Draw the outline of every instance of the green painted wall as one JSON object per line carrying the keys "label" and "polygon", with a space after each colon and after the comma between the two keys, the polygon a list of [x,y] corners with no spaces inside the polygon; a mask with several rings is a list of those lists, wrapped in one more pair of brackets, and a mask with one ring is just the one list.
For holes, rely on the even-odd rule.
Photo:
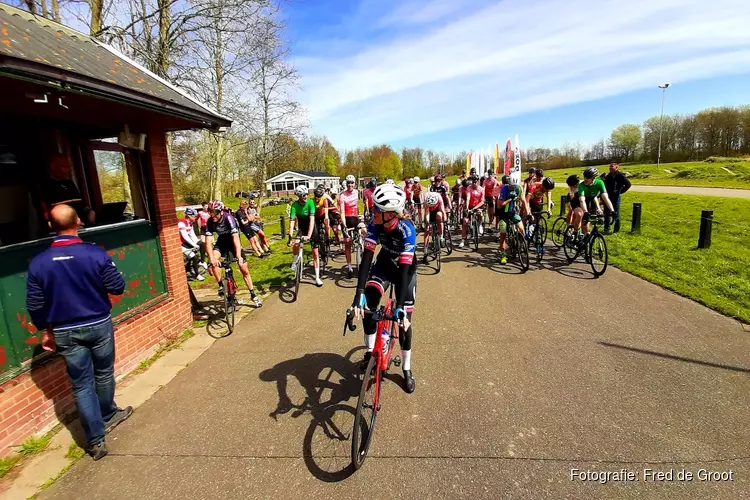
{"label": "green painted wall", "polygon": [[[93,242],[107,250],[113,261],[122,273],[126,283],[125,292],[122,296],[111,297],[113,317],[137,308],[146,302],[165,294],[167,289],[160,248],[154,224],[147,221],[134,221],[82,231],[80,235],[84,241]],[[27,270],[30,259],[50,246],[51,238],[0,248],[0,261],[2,265],[0,272],[0,382],[11,377],[32,357],[34,350],[40,342],[41,335],[31,323],[25,308]]]}

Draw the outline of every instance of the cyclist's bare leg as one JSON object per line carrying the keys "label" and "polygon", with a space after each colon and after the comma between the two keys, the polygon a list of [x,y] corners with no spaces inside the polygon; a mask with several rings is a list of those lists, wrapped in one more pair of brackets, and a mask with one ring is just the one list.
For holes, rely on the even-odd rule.
{"label": "cyclist's bare leg", "polygon": [[237,264],[242,274],[245,283],[250,293],[251,298],[255,303],[256,307],[260,307],[262,301],[257,296],[254,289],[252,280],[249,271],[249,267],[247,261],[243,258],[241,263]]}
{"label": "cyclist's bare leg", "polygon": [[257,232],[257,238],[258,236],[263,251],[270,251],[270,248],[269,243],[265,234],[262,230]]}
{"label": "cyclist's bare leg", "polygon": [[316,279],[319,279],[320,273],[319,248],[313,248],[312,250],[314,271]]}
{"label": "cyclist's bare leg", "polygon": [[441,212],[437,213],[436,218],[438,222],[438,235],[436,235],[440,237],[444,236],[444,222],[443,217]]}
{"label": "cyclist's bare leg", "polygon": [[[221,283],[221,271],[220,266],[209,266],[209,271],[214,278],[216,279],[217,283]],[[213,250],[213,254],[216,260],[220,262],[221,260],[221,254],[217,250]]]}
{"label": "cyclist's bare leg", "polygon": [[574,232],[577,232],[578,230],[581,226],[583,215],[584,214],[583,209],[579,207],[573,210],[572,221],[572,223],[574,227]]}
{"label": "cyclist's bare leg", "polygon": [[255,236],[250,239],[250,244],[251,248],[255,253],[257,257],[261,257],[263,252],[261,248],[260,247],[259,242],[257,236]]}

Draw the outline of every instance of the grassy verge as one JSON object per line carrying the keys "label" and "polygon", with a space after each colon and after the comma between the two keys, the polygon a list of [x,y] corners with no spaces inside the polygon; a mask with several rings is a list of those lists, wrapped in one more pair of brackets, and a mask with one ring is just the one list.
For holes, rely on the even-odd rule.
{"label": "grassy verge", "polygon": [[156,352],[150,357],[142,361],[139,365],[130,375],[136,375],[144,372],[156,361],[162,357],[168,352],[178,347],[188,339],[194,336],[194,332],[193,329],[189,329],[176,337],[168,340],[160,345]]}
{"label": "grassy verge", "polygon": [[0,478],[3,478],[15,466],[23,459],[37,454],[44,450],[59,429],[57,426],[56,428],[41,436],[30,436],[19,446],[13,455],[0,459]]}
{"label": "grassy verge", "polygon": [[[720,158],[715,161],[668,163],[663,163],[658,167],[654,164],[621,165],[621,170],[626,173],[633,184],[711,187],[742,188],[750,189],[750,161],[737,161],[733,159],[727,159],[723,162]],[[549,170],[545,174],[554,178],[556,182],[564,182],[569,175],[574,174],[581,176],[584,168]],[[608,172],[608,167],[603,165],[598,167],[601,172]]]}
{"label": "grassy verge", "polygon": [[[647,193],[627,193],[622,206],[622,232],[607,237],[612,264],[625,271],[641,277],[706,305],[729,316],[750,324],[750,280],[746,271],[750,266],[750,200],[729,198]],[[715,211],[711,249],[697,249],[701,211],[705,210]],[[643,202],[641,235],[630,234],[633,202]]]}

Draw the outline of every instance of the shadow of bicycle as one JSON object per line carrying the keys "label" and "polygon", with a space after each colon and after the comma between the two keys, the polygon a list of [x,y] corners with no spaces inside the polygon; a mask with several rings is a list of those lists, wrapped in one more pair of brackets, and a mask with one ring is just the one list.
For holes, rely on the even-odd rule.
{"label": "shadow of bicycle", "polygon": [[[358,364],[352,360],[353,356],[365,347],[352,348],[345,356],[333,353],[310,353],[298,358],[283,361],[260,373],[259,378],[266,382],[275,382],[279,398],[277,406],[268,416],[277,420],[280,415],[290,414],[293,419],[310,414],[311,421],[303,439],[303,459],[310,473],[319,480],[326,482],[336,482],[348,478],[354,471],[351,461],[351,435],[355,417],[356,398],[348,405],[349,400],[358,396],[361,385]],[[306,395],[305,399],[299,404],[292,403],[287,390],[289,376],[296,378]]]}

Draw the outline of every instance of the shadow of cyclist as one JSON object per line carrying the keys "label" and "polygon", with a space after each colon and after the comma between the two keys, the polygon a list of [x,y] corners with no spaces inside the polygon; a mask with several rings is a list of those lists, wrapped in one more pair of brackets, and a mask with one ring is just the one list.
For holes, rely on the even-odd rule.
{"label": "shadow of cyclist", "polygon": [[[268,416],[275,419],[290,412],[293,419],[309,413],[312,420],[303,440],[303,456],[308,469],[318,479],[328,482],[340,481],[354,473],[351,464],[351,432],[354,421],[355,407],[356,401],[351,405],[344,403],[358,394],[361,386],[358,364],[351,361],[353,354],[364,347],[358,347],[351,350],[344,356],[333,353],[316,353],[306,354],[299,358],[283,361],[259,374],[261,380],[267,382],[275,382],[279,398],[277,406]],[[296,378],[306,395],[305,400],[298,404],[292,402],[287,391],[290,377]],[[329,395],[323,400],[324,393]]]}

